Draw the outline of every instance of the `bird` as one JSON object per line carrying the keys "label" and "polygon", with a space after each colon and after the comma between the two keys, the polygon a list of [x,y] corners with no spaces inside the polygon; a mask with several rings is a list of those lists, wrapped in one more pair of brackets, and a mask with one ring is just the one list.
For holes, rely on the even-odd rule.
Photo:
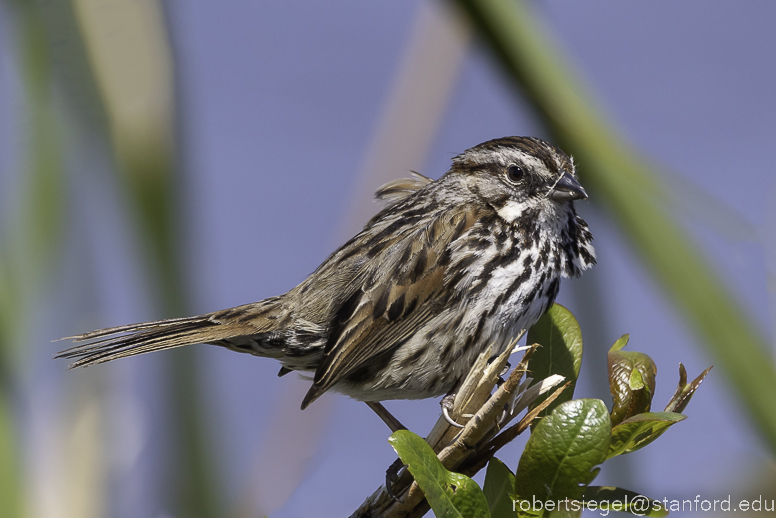
{"label": "bird", "polygon": [[67,337],[79,344],[55,356],[74,360],[70,367],[83,367],[143,353],[202,343],[280,361],[280,376],[296,370],[313,381],[301,404],[302,410],[330,389],[373,405],[385,400],[429,398],[454,393],[480,354],[490,346],[494,357],[505,352],[514,336],[533,325],[554,303],[562,278],[577,277],[596,262],[593,238],[586,222],[575,212],[574,201],[589,197],[578,179],[574,161],[557,147],[536,137],[510,137],[488,140],[454,157],[450,169],[436,181],[417,173],[381,186],[374,196],[385,204],[360,232],[336,250],[303,282],[284,294],[248,304],[201,315],[112,327]]}

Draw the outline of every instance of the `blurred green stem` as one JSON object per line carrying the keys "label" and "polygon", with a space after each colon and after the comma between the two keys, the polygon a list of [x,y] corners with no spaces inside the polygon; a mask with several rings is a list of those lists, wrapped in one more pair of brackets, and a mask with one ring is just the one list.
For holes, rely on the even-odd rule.
{"label": "blurred green stem", "polygon": [[61,154],[58,121],[51,89],[51,59],[39,10],[33,3],[17,2],[7,4],[18,21],[15,30],[23,92],[21,103],[25,108],[23,123],[27,155],[22,157],[23,172],[18,174],[23,192],[18,206],[18,217],[12,219],[8,228],[1,229],[4,237],[0,254],[0,516],[21,517],[27,514],[23,484],[25,478],[18,444],[13,394],[18,385],[19,359],[23,344],[28,343],[25,325],[31,321],[29,314],[35,308],[35,298],[49,274],[52,260],[61,241],[63,200]]}
{"label": "blurred green stem", "polygon": [[[105,79],[104,45],[95,44],[95,35],[110,38],[111,45],[119,41],[114,36],[123,34],[141,38],[144,45],[127,45],[110,58],[108,73],[125,73],[129,79],[151,79],[130,83],[134,89],[128,95],[157,101],[158,113],[167,108],[166,90],[153,90],[167,80],[157,69],[145,69],[141,78],[136,67],[150,59],[158,59],[169,50],[163,23],[153,27],[153,14],[160,11],[158,2],[110,2],[110,10],[101,2],[43,2],[23,0],[5,0],[18,15],[18,31],[29,134],[28,171],[24,173],[25,199],[19,204],[22,215],[0,251],[0,289],[0,311],[0,325],[11,324],[0,331],[0,370],[3,375],[0,392],[0,516],[18,516],[26,492],[19,488],[18,446],[14,440],[8,389],[14,386],[6,377],[12,343],[19,342],[15,329],[29,322],[30,301],[61,241],[62,206],[64,197],[59,119],[53,101],[54,88],[86,134],[98,144],[108,144],[103,135],[110,135],[117,169],[106,168],[106,173],[121,172],[120,180],[129,199],[143,250],[149,286],[162,314],[179,316],[187,312],[185,287],[182,272],[184,262],[177,237],[181,234],[177,219],[178,193],[173,128],[160,124],[128,141],[117,132],[116,97],[106,95],[106,86],[126,85],[128,81],[100,82],[97,78]],[[171,356],[165,381],[172,389],[167,426],[170,434],[165,445],[176,448],[170,471],[163,476],[177,494],[176,515],[198,518],[219,517],[218,486],[205,438],[206,434],[201,408],[195,350]],[[127,27],[127,23],[148,24],[122,33],[117,27]],[[100,16],[113,16],[108,34]],[[68,68],[51,73],[59,63],[66,63]],[[161,70],[172,75],[173,65]],[[130,10],[136,16],[121,16]]]}
{"label": "blurred green stem", "polygon": [[[126,186],[133,202],[134,216],[141,231],[146,256],[147,270],[151,273],[153,293],[164,315],[179,316],[188,313],[185,283],[182,274],[184,261],[181,252],[178,221],[179,187],[174,181],[174,157],[172,149],[160,147],[142,156],[133,156],[124,162]],[[167,424],[171,429],[171,439],[175,447],[177,507],[182,516],[207,518],[221,516],[211,448],[208,439],[202,407],[201,381],[197,350],[189,347],[186,351],[174,351],[168,356],[166,366],[169,370],[168,386],[171,391],[170,405],[174,417]]]}
{"label": "blurred green stem", "polygon": [[584,165],[583,173],[590,192],[600,199],[632,248],[684,316],[704,346],[725,373],[761,435],[776,453],[776,369],[764,339],[704,259],[702,254],[664,206],[665,188],[657,174],[609,126],[582,87],[582,82],[565,66],[566,61],[547,36],[546,32],[524,0],[455,0],[456,4],[466,12],[507,76],[530,100],[557,143]]}

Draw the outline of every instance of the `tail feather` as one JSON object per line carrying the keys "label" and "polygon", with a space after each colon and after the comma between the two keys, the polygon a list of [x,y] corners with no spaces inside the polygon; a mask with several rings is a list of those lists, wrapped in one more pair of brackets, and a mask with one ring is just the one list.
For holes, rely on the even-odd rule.
{"label": "tail feather", "polygon": [[255,327],[245,323],[237,324],[222,322],[213,318],[213,314],[112,327],[65,338],[78,342],[88,342],[57,353],[54,358],[77,359],[68,366],[72,368],[87,366],[145,353],[200,343],[210,343],[242,335],[251,335],[258,331]]}
{"label": "tail feather", "polygon": [[211,315],[201,315],[201,316],[167,319],[159,321],[154,321],[118,326],[101,329],[77,335],[60,338],[56,341],[68,340],[83,341],[113,335],[120,333],[130,332],[134,333],[146,329],[156,329],[166,326],[170,326],[181,323],[188,323],[194,320],[202,320],[209,319]]}

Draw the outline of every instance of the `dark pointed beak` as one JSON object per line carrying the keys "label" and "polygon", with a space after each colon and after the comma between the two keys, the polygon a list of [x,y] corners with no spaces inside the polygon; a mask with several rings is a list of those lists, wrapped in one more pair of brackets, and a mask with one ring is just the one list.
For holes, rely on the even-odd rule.
{"label": "dark pointed beak", "polygon": [[564,172],[559,180],[549,188],[547,196],[556,201],[569,201],[579,199],[586,199],[588,196],[584,189],[574,177],[569,174]]}

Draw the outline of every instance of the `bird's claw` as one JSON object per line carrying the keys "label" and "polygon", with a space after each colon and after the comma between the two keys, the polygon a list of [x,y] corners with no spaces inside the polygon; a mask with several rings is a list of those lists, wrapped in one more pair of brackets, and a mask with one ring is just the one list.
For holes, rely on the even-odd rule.
{"label": "bird's claw", "polygon": [[445,420],[452,426],[459,428],[464,428],[464,425],[462,425],[453,420],[449,413],[453,406],[455,398],[455,394],[448,394],[441,400],[440,404],[442,409],[442,413]]}
{"label": "bird's claw", "polygon": [[392,463],[386,471],[385,487],[387,492],[395,502],[399,503],[403,503],[393,491],[392,485],[399,480],[400,474],[405,467],[401,459],[398,459]]}
{"label": "bird's claw", "polygon": [[442,409],[443,416],[446,421],[452,426],[459,428],[464,428],[465,426],[458,423],[450,417],[448,408],[445,406],[443,406]]}

